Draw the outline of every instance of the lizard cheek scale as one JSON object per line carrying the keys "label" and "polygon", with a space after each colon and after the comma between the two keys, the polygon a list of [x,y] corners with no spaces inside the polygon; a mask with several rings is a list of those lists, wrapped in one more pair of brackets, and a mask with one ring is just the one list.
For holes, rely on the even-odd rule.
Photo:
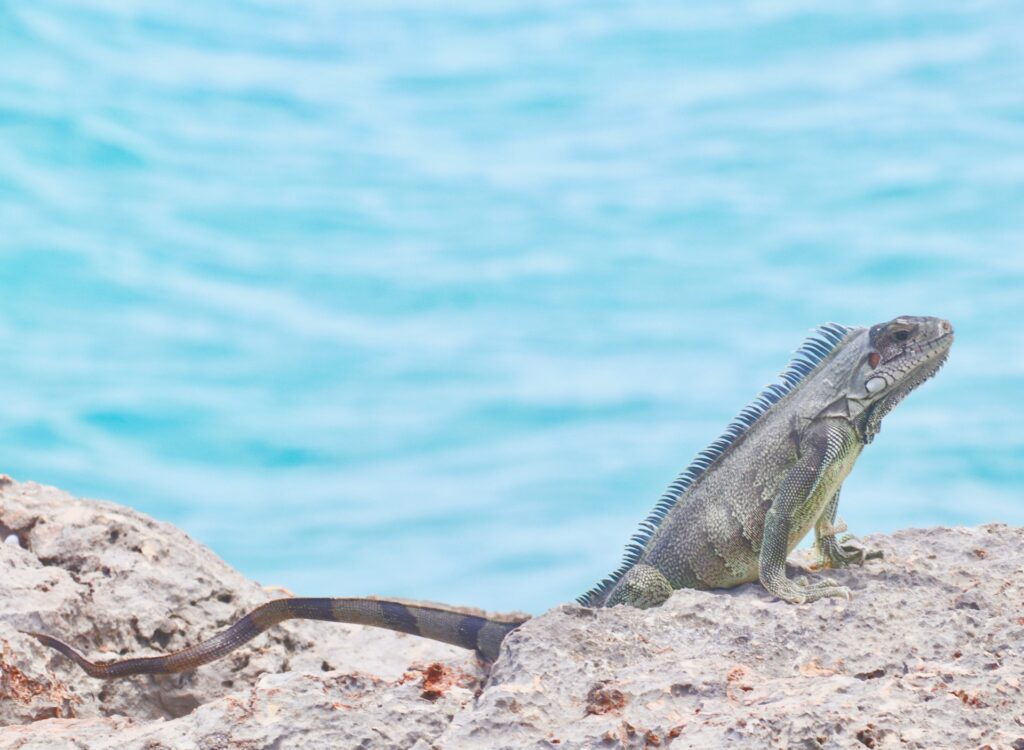
{"label": "lizard cheek scale", "polygon": [[877,393],[885,388],[886,384],[884,378],[876,377],[867,381],[866,386],[866,390],[871,394]]}

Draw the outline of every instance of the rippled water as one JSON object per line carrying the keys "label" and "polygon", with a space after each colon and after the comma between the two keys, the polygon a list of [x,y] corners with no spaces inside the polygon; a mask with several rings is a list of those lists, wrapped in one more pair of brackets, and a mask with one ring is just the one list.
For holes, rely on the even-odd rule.
{"label": "rippled water", "polygon": [[503,608],[541,609],[577,595],[616,566],[623,544],[671,478],[779,371],[809,327],[826,320],[868,325],[903,313],[943,315],[957,326],[958,340],[946,369],[893,414],[846,484],[841,514],[859,532],[938,523],[1024,522],[1024,88],[1024,20],[1018,2],[857,3],[855,8],[808,3],[458,2],[432,9],[415,2],[250,2],[148,5],[95,1],[0,4],[0,386],[0,471],[129,504],[182,526],[250,575],[309,594],[392,594]]}

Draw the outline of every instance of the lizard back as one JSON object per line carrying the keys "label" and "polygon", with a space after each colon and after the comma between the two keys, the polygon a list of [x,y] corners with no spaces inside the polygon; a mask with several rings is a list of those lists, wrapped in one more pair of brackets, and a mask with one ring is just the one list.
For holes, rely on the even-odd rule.
{"label": "lizard back", "polygon": [[[771,383],[731,421],[723,433],[706,448],[674,479],[627,544],[620,567],[576,600],[583,606],[602,607],[610,592],[627,571],[641,560],[663,532],[667,518],[674,509],[693,500],[697,486],[708,479],[711,468],[728,454],[739,449],[745,438],[758,425],[763,423],[768,413],[817,371],[856,329],[836,323],[827,323],[816,328],[795,352],[787,367],[780,373],[779,382]],[[674,534],[695,535],[694,541],[709,547],[708,554],[700,557],[709,565],[728,566],[734,570],[731,574],[726,570],[715,571],[714,580],[733,574],[737,582],[748,579],[744,550],[738,556],[726,555],[727,564],[715,546],[715,536],[722,536],[721,545],[736,537],[737,525],[758,525],[754,514],[746,513],[706,525],[714,526],[717,531],[709,536],[704,528],[674,528]],[[718,504],[686,516],[709,521],[709,513],[727,514],[727,506]],[[691,580],[680,580],[677,585],[698,588],[702,577]],[[764,471],[764,481],[769,484],[777,474],[771,471]],[[704,499],[716,495],[713,487],[709,487],[710,492],[700,493]],[[756,529],[744,527],[742,534],[752,533]]]}

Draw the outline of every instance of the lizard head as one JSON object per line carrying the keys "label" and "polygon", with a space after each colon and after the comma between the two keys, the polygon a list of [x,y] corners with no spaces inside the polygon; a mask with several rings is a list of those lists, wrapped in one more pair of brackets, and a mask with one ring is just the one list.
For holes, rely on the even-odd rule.
{"label": "lizard head", "polygon": [[868,439],[877,432],[882,418],[887,414],[911,391],[936,373],[945,361],[954,338],[951,324],[943,319],[932,317],[900,316],[888,322],[875,325],[868,330],[865,355],[853,382],[852,395],[863,405],[861,429]]}

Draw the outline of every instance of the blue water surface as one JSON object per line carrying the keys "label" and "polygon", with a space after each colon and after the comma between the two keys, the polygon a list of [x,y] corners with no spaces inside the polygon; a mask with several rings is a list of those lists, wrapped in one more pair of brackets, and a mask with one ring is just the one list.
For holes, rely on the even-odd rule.
{"label": "blue water surface", "polygon": [[624,543],[667,484],[784,365],[809,328],[824,321],[869,325],[904,313],[948,316],[959,334],[947,368],[892,414],[845,486],[841,514],[856,533],[940,524],[1024,523],[1024,19],[1019,2],[680,2],[295,0],[177,3],[43,0],[0,5],[0,471],[127,504],[179,525],[252,577],[305,594],[383,594],[537,611],[574,597],[616,566]]}

